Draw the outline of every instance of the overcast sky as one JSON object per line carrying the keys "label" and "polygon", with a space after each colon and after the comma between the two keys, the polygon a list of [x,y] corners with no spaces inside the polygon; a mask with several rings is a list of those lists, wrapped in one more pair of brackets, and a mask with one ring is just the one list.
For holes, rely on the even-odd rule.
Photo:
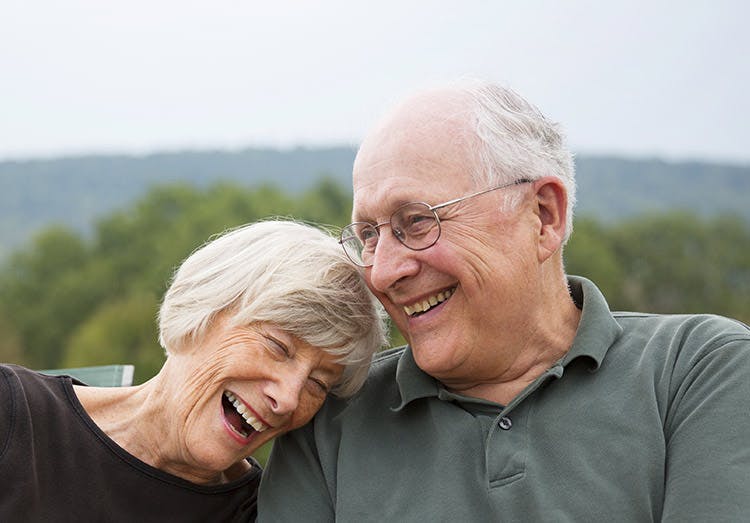
{"label": "overcast sky", "polygon": [[567,129],[570,145],[577,153],[612,153],[672,160],[699,159],[750,163],[750,2],[723,0],[644,1],[402,0],[357,1],[227,0],[0,0],[0,159],[115,152],[136,153],[193,148],[238,148],[250,146],[353,145],[360,141],[369,125],[392,103],[416,89],[464,76],[487,78],[515,88]]}

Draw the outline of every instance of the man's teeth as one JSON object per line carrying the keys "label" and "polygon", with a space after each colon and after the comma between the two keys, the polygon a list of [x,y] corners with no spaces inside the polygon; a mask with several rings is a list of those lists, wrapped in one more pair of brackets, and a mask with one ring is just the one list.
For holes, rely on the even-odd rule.
{"label": "man's teeth", "polygon": [[255,418],[247,408],[235,395],[228,391],[225,391],[224,394],[235,409],[250,426],[258,432],[262,432],[268,428],[267,426]]}
{"label": "man's teeth", "polygon": [[425,312],[434,306],[448,299],[453,293],[454,289],[448,289],[450,290],[443,291],[435,295],[429,297],[420,302],[415,303],[409,306],[403,306],[404,310],[409,317],[417,313]]}

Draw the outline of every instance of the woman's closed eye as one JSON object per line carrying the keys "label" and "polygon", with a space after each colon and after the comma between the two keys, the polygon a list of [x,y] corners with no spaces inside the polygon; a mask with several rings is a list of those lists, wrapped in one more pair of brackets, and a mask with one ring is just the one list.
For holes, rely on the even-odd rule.
{"label": "woman's closed eye", "polygon": [[270,351],[276,356],[280,358],[287,358],[291,357],[291,353],[289,348],[286,344],[279,340],[266,334],[265,338],[267,342],[267,346]]}
{"label": "woman's closed eye", "polygon": [[327,395],[330,390],[331,386],[325,381],[319,378],[310,376],[308,379],[308,385],[313,393],[317,395]]}

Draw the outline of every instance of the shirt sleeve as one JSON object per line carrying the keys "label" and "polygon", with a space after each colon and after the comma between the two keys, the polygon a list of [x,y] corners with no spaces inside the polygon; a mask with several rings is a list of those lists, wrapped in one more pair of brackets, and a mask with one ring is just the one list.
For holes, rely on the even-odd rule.
{"label": "shirt sleeve", "polygon": [[715,522],[744,521],[750,513],[750,420],[747,403],[750,398],[750,330],[745,334],[728,334],[712,340],[699,351],[686,351],[684,364],[675,367],[671,404],[665,424],[666,464],[665,494],[662,522]]}
{"label": "shirt sleeve", "polygon": [[263,473],[258,498],[258,522],[331,522],[336,519],[330,492],[318,457],[311,424],[304,427],[276,439],[266,468]]}

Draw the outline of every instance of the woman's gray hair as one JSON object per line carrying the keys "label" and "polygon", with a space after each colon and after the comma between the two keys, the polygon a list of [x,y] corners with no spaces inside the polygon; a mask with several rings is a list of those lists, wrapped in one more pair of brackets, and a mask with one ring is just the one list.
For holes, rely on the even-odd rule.
{"label": "woman's gray hair", "polygon": [[312,226],[293,221],[271,220],[246,225],[227,232],[193,252],[177,270],[159,311],[159,341],[167,353],[179,351],[185,344],[199,342],[218,314],[226,312],[230,325],[247,325],[263,322],[273,324],[307,343],[335,355],[345,367],[341,381],[332,391],[339,396],[350,396],[360,388],[366,377],[373,354],[386,343],[384,310],[367,288],[359,270],[347,258],[337,241],[330,235]]}
{"label": "woman's gray hair", "polygon": [[[476,137],[480,140],[475,152],[477,169],[472,175],[477,185],[486,186],[497,185],[523,178],[534,180],[551,174],[561,180],[567,191],[568,205],[566,219],[566,231],[564,240],[567,241],[572,231],[574,206],[576,201],[576,188],[573,156],[566,146],[564,134],[560,125],[547,119],[537,108],[511,89],[483,81],[466,81],[456,86],[458,92],[468,98]],[[508,197],[512,198],[513,194],[509,192]]]}

